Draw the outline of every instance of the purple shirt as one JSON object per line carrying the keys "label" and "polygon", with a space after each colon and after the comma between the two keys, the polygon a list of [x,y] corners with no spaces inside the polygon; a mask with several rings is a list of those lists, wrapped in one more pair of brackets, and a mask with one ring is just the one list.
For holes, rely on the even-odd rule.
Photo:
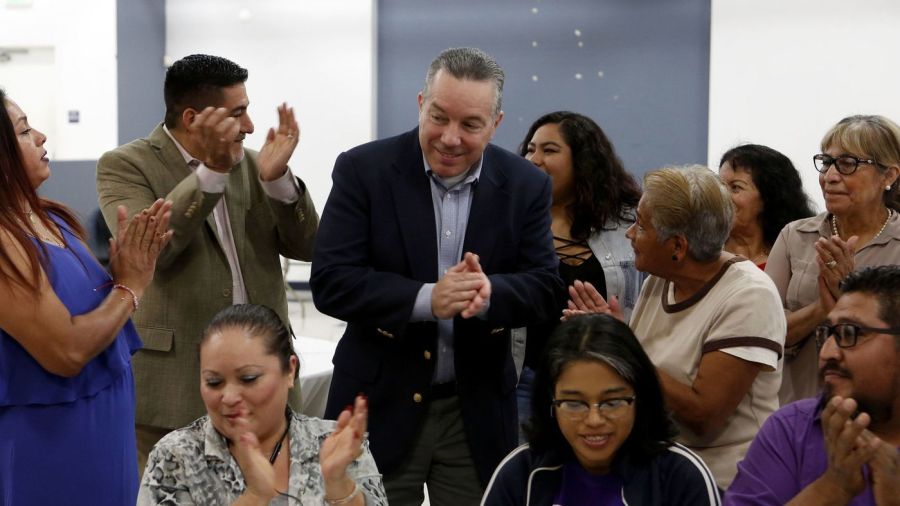
{"label": "purple shirt", "polygon": [[[821,397],[800,400],[783,407],[769,417],[752,442],[744,459],[738,463],[738,473],[724,496],[724,505],[783,505],[824,474],[827,468],[827,456],[820,417],[820,407]],[[876,504],[870,487],[850,501],[849,506],[872,506]]]}
{"label": "purple shirt", "polygon": [[612,473],[601,475],[595,475],[588,472],[578,462],[568,462],[563,466],[562,480],[559,491],[554,499],[553,506],[573,506],[590,504],[600,506],[624,506],[622,499],[622,493],[623,483],[620,477]]}

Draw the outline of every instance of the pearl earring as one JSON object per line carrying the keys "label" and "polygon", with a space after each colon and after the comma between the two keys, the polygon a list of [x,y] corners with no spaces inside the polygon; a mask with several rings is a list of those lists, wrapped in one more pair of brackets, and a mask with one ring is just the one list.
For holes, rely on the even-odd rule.
{"label": "pearl earring", "polygon": [[885,191],[891,191],[892,185],[886,185],[885,187]]}

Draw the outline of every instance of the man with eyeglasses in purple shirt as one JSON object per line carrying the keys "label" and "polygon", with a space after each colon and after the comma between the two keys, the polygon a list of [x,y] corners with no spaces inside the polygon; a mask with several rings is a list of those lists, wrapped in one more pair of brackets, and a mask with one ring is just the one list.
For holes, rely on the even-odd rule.
{"label": "man with eyeglasses in purple shirt", "polygon": [[819,397],[801,400],[783,407],[768,419],[751,445],[743,461],[738,464],[738,474],[725,495],[725,505],[900,505],[900,328],[900,265],[872,267],[851,273],[841,284],[842,293],[836,301],[825,291],[821,295],[833,305],[825,322],[816,327],[815,334],[819,349],[819,369],[825,390]]}

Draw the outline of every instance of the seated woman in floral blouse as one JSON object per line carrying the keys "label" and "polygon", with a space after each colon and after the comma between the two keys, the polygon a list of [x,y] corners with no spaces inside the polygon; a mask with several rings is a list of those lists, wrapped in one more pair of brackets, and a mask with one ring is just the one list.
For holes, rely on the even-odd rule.
{"label": "seated woman in floral blouse", "polygon": [[367,417],[366,399],[360,397],[341,414],[337,422],[305,417],[291,411],[287,404],[288,390],[293,387],[298,371],[298,358],[292,347],[290,334],[275,312],[264,306],[245,304],[227,308],[218,314],[205,330],[200,343],[201,393],[208,414],[186,427],[170,433],[155,446],[149,457],[140,487],[138,505],[224,505],[314,504],[387,505],[381,477],[364,437]]}

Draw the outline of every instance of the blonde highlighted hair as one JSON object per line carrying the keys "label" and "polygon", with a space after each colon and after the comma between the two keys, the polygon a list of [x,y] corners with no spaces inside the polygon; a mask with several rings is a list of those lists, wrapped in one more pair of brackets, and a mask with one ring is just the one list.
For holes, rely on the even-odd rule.
{"label": "blonde highlighted hair", "polygon": [[662,242],[673,236],[682,236],[687,240],[689,253],[694,260],[701,262],[711,261],[718,257],[730,233],[734,211],[733,204],[727,190],[717,175],[708,168],[700,165],[666,167],[647,173],[643,180],[644,191],[643,199],[651,214],[650,221],[657,233],[658,240]]}
{"label": "blonde highlighted hair", "polygon": [[[829,130],[822,139],[821,146],[823,152],[833,147],[857,157],[874,159],[877,163],[874,167],[883,174],[890,167],[896,167],[900,170],[900,127],[893,121],[883,116],[877,115],[854,115],[842,119]],[[900,191],[896,179],[892,184],[891,189],[884,191],[884,202],[887,207],[900,211]]]}

